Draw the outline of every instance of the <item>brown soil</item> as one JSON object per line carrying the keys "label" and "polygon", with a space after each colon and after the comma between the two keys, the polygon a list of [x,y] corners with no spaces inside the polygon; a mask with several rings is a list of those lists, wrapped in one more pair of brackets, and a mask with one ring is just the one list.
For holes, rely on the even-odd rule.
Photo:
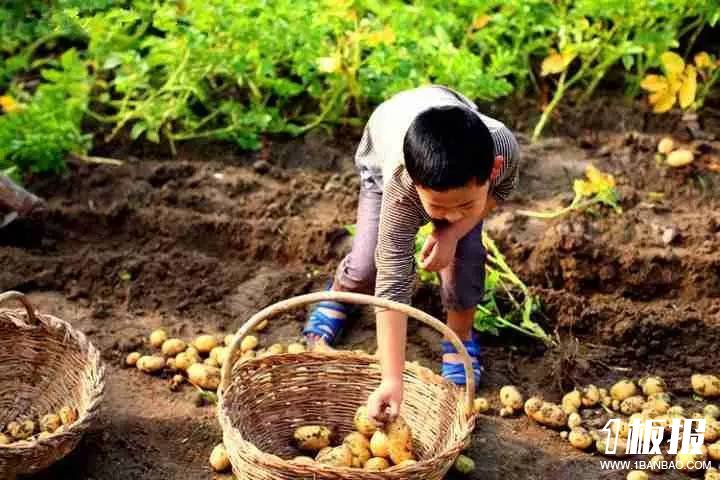
{"label": "brown soil", "polygon": [[[320,288],[349,244],[342,225],[353,222],[358,183],[351,162],[356,133],[344,133],[334,140],[317,133],[294,141],[268,141],[265,150],[254,155],[229,151],[213,145],[195,145],[172,160],[134,146],[97,152],[126,160],[124,167],[72,164],[63,178],[33,178],[29,188],[49,201],[49,210],[36,218],[19,221],[0,231],[0,290],[18,289],[30,293],[39,309],[60,316],[87,333],[102,351],[109,368],[107,395],[100,420],[74,453],[36,479],[212,479],[206,457],[221,437],[212,406],[196,407],[191,387],[172,394],[165,379],[148,377],[120,366],[126,352],[139,348],[150,330],[161,325],[185,339],[201,332],[231,332],[257,310],[278,300]],[[508,334],[485,338],[485,373],[481,393],[495,398],[500,385],[518,384],[523,391],[558,401],[564,389],[591,382],[606,385],[619,378],[654,373],[664,376],[686,406],[695,404],[688,394],[689,373],[717,369],[720,337],[720,207],[717,176],[704,166],[718,159],[720,144],[712,139],[692,140],[696,149],[705,153],[698,166],[672,172],[655,165],[654,150],[660,126],[613,108],[608,117],[620,116],[614,130],[568,129],[575,136],[548,138],[535,145],[524,144],[523,184],[505,209],[494,216],[488,227],[512,265],[542,299],[545,317],[538,319],[559,339],[557,347],[542,348],[534,341]],[[482,416],[469,453],[477,463],[474,479],[624,478],[623,472],[600,471],[600,457],[575,451],[558,434],[529,423],[525,417],[502,419],[494,414]],[[572,179],[580,176],[589,162],[616,175],[623,198],[623,216],[601,210],[597,216],[575,214],[552,222],[523,218],[514,210],[547,208],[567,203]],[[438,335],[419,326],[411,330],[409,357],[438,367]],[[262,338],[263,342],[298,339],[304,312],[280,317]],[[374,350],[373,318],[367,314],[347,332],[342,346]],[[415,302],[435,315],[442,315],[436,291],[425,286],[418,291]],[[663,131],[691,141],[685,124],[675,121]],[[626,125],[652,133],[624,133]],[[672,243],[663,242],[663,233],[673,229]]]}

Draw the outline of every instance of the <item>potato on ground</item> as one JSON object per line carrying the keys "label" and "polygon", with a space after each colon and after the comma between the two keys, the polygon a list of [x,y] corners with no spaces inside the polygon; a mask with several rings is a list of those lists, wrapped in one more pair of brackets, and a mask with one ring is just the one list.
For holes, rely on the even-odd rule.
{"label": "potato on ground", "polygon": [[589,448],[593,443],[593,438],[586,429],[579,427],[571,430],[568,436],[569,443],[574,447],[578,449],[584,450]]}
{"label": "potato on ground", "polygon": [[629,472],[626,477],[626,480],[648,480],[649,476],[643,471],[638,470],[634,470],[634,471]]}
{"label": "potato on ground", "polygon": [[716,442],[711,444],[707,447],[708,449],[708,456],[711,460],[716,461],[720,461],[720,442]]}
{"label": "potato on ground", "polygon": [[244,337],[241,343],[241,353],[246,351],[255,349],[259,343],[258,337],[251,335]]}
{"label": "potato on ground", "polygon": [[157,329],[152,332],[149,337],[150,343],[154,348],[161,348],[162,344],[167,340],[168,336],[166,332],[162,329]]}
{"label": "potato on ground", "polygon": [[161,371],[165,367],[166,363],[165,359],[162,357],[156,356],[144,356],[140,357],[137,361],[136,366],[140,371],[147,373],[155,373]]}
{"label": "potato on ground", "polygon": [[370,437],[377,431],[378,427],[373,420],[369,418],[368,410],[366,405],[361,405],[356,411],[354,418],[354,424],[357,431],[366,436]]}
{"label": "potato on ground", "polygon": [[704,407],[703,412],[705,416],[710,417],[717,419],[720,417],[720,409],[717,405],[711,404],[709,404]]}
{"label": "potato on ground", "polygon": [[717,468],[711,467],[705,473],[704,480],[720,480],[720,472]]}
{"label": "potato on ground", "polygon": [[305,464],[312,464],[316,462],[313,458],[305,456],[297,456],[292,459],[293,462]]}
{"label": "potato on ground", "polygon": [[331,445],[332,432],[327,427],[318,425],[309,425],[307,426],[298,427],[295,431],[293,437],[297,446],[302,450],[312,452],[317,452]]}
{"label": "potato on ground", "polygon": [[205,334],[199,336],[194,340],[193,345],[198,351],[201,354],[209,354],[214,347],[218,346],[218,342],[214,335]]}
{"label": "potato on ground", "polygon": [[131,353],[127,355],[126,360],[125,362],[126,366],[136,366],[138,359],[141,358],[141,354],[138,352],[131,352]]}
{"label": "potato on ground", "polygon": [[464,455],[459,455],[454,464],[454,468],[460,473],[464,475],[467,475],[471,473],[475,470],[475,462],[471,458]]}
{"label": "potato on ground", "polygon": [[214,471],[218,472],[222,472],[226,471],[230,469],[230,461],[225,448],[224,444],[219,444],[213,448],[210,457],[209,462]]}
{"label": "potato on ground", "polygon": [[487,399],[483,397],[479,397],[474,400],[474,409],[475,413],[484,413],[486,412],[491,408]]}
{"label": "potato on ground", "polygon": [[599,389],[594,385],[589,385],[582,389],[582,405],[586,407],[593,407],[599,403],[601,398],[601,394]]}
{"label": "potato on ground", "polygon": [[615,453],[611,453],[607,452],[607,444],[604,436],[597,439],[595,443],[598,452],[604,455],[612,456],[621,458],[626,456],[627,444],[627,440],[621,437],[617,439]]}
{"label": "potato on ground", "polygon": [[500,391],[500,401],[503,406],[510,408],[514,410],[520,410],[523,406],[523,399],[522,395],[519,391],[516,386],[503,386]]}
{"label": "potato on ground", "polygon": [[693,472],[702,469],[702,464],[707,458],[708,449],[704,445],[701,446],[702,452],[698,454],[686,453],[678,453],[675,457],[675,465],[677,469],[687,472]]}
{"label": "potato on ground", "polygon": [[621,402],[624,400],[637,394],[637,387],[634,382],[626,379],[625,380],[621,380],[612,386],[610,390],[610,394],[613,399]]}
{"label": "potato on ground", "polygon": [[386,458],[389,457],[389,441],[387,435],[382,430],[377,430],[372,436],[370,440],[370,449],[373,456]]}
{"label": "potato on ground", "polygon": [[691,378],[691,384],[694,391],[697,394],[704,397],[716,397],[720,396],[720,378],[714,375],[694,374]]}
{"label": "potato on ground", "polygon": [[11,439],[6,435],[4,433],[0,433],[0,445],[8,445],[11,443]]}
{"label": "potato on ground", "polygon": [[639,395],[635,395],[627,398],[621,402],[620,409],[621,412],[626,415],[631,415],[635,413],[640,412],[643,408],[645,401],[644,397]]}
{"label": "potato on ground", "polygon": [[288,345],[287,349],[287,353],[292,354],[297,354],[306,352],[306,348],[303,344],[297,343],[292,343]]}
{"label": "potato on ground", "polygon": [[163,355],[167,357],[171,356],[175,356],[183,351],[187,349],[187,344],[183,340],[174,338],[173,339],[169,339],[163,342],[161,349]]}
{"label": "potato on ground", "polygon": [[568,420],[567,426],[571,429],[577,428],[581,426],[582,424],[582,417],[577,413],[573,413],[569,415]]}
{"label": "potato on ground", "polygon": [[220,384],[221,376],[221,372],[219,368],[206,365],[199,363],[195,363],[187,369],[188,380],[193,384],[205,390],[217,390]]}
{"label": "potato on ground", "polygon": [[7,430],[11,437],[16,441],[23,440],[27,439],[33,435],[35,430],[35,423],[30,420],[24,420],[22,421],[16,421],[10,422],[7,426]]}
{"label": "potato on ground", "polygon": [[343,444],[343,445],[325,450],[321,451],[316,458],[316,461],[320,463],[336,467],[351,467],[353,460],[352,453],[350,449],[347,445]]}
{"label": "potato on ground", "polygon": [[390,464],[387,459],[380,457],[373,457],[368,460],[365,464],[363,468],[367,471],[381,471],[390,468]]}
{"label": "potato on ground", "polygon": [[284,353],[285,349],[284,345],[280,344],[279,342],[268,347],[267,352],[272,355],[279,355]]}
{"label": "potato on ground", "polygon": [[563,396],[561,403],[563,410],[568,414],[573,413],[578,411],[582,404],[582,393],[578,390],[573,390]]}
{"label": "potato on ground", "polygon": [[665,381],[661,377],[655,376],[649,376],[642,379],[638,382],[644,394],[648,396],[660,393],[664,393],[667,388]]}
{"label": "potato on ground", "polygon": [[525,405],[525,411],[531,419],[543,425],[553,428],[563,428],[567,425],[568,417],[564,410],[560,406],[547,402],[541,402],[538,407],[537,400],[533,398],[528,400]]}

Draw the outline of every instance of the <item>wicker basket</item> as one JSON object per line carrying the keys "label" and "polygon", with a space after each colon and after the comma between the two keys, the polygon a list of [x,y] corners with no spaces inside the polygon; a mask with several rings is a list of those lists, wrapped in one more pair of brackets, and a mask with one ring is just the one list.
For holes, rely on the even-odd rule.
{"label": "wicker basket", "polygon": [[[406,305],[366,295],[340,292],[318,292],[282,301],[259,312],[240,328],[223,367],[218,409],[223,438],[235,474],[239,480],[353,479],[360,480],[416,479],[429,480],[442,479],[461,451],[467,447],[476,418],[472,410],[474,389],[471,360],[460,340],[448,327],[430,315]],[[275,355],[238,361],[240,341],[259,323],[272,315],[322,300],[330,300],[369,305],[403,312],[438,330],[451,340],[461,354],[467,377],[466,389],[462,390],[427,369],[408,362],[404,373],[405,393],[402,414],[412,429],[418,463],[406,466],[398,466],[379,472],[371,472],[360,469],[298,463],[286,460],[300,454],[290,445],[294,430],[300,425],[321,424],[336,428],[342,437],[354,429],[353,419],[356,408],[366,402],[369,395],[380,383],[381,375],[377,358],[364,353],[341,351]]]}
{"label": "wicker basket", "polygon": [[0,446],[0,479],[11,479],[20,474],[33,473],[46,468],[72,451],[97,415],[104,388],[104,370],[99,353],[81,332],[77,331],[66,322],[50,315],[37,314],[25,296],[17,292],[0,293],[0,304],[10,300],[18,300],[25,306],[24,310],[0,308],[0,428],[4,428],[9,422],[21,419],[31,419],[37,423],[39,418],[49,413],[55,413],[65,406],[75,407],[78,413],[78,419],[63,431],[41,440],[36,439]]}

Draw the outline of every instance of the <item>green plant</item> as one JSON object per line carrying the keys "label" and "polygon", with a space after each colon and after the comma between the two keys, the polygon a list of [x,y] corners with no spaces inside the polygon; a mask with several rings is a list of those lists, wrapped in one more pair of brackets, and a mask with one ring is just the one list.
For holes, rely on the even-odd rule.
{"label": "green plant", "polygon": [[586,169],[586,179],[576,179],[573,184],[574,197],[570,205],[566,207],[551,211],[545,212],[537,212],[525,210],[518,210],[517,213],[525,216],[544,219],[551,219],[559,217],[574,211],[582,211],[590,209],[595,205],[600,204],[610,207],[617,213],[622,213],[622,209],[619,204],[620,200],[619,195],[615,186],[615,181],[612,175],[603,173],[591,164]]}

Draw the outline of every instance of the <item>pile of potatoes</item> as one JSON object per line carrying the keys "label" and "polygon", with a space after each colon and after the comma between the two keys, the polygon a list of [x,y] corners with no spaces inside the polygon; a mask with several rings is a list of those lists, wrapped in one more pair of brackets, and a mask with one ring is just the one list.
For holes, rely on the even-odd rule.
{"label": "pile of potatoes", "polygon": [[[158,329],[150,333],[149,346],[156,351],[145,356],[139,352],[132,352],[126,356],[125,365],[149,374],[167,373],[173,375],[169,387],[174,391],[179,389],[186,379],[200,389],[214,391],[219,387],[221,375],[221,367],[227,360],[229,348],[234,341],[234,335],[226,335],[222,337],[206,334],[198,336],[191,343],[178,338],[169,338],[166,330]],[[259,338],[249,334],[241,343],[241,359],[246,359],[286,353],[300,353],[305,351],[305,346],[299,343],[293,343],[289,345],[275,344],[265,349],[258,349]],[[262,331],[267,327],[267,320],[256,326],[256,331]]]}
{"label": "pile of potatoes", "polygon": [[686,148],[678,148],[674,140],[670,137],[663,137],[658,144],[658,150],[659,160],[664,159],[667,165],[675,168],[690,165],[694,160],[694,153],[690,150]]}
{"label": "pile of potatoes", "polygon": [[64,406],[56,413],[50,413],[38,418],[37,422],[29,418],[9,422],[0,432],[0,445],[10,445],[16,443],[33,441],[34,440],[47,438],[55,434],[59,434],[65,431],[66,427],[75,422],[78,418],[78,413],[76,409],[68,406]]}
{"label": "pile of potatoes", "polygon": [[[631,423],[639,420],[643,425],[646,419],[652,419],[669,433],[674,419],[705,419],[704,446],[701,455],[678,454],[674,460],[681,470],[690,471],[695,461],[715,460],[720,462],[720,407],[713,404],[705,404],[701,411],[689,412],[681,406],[672,404],[672,398],[663,379],[656,376],[648,376],[636,382],[629,379],[620,380],[608,389],[591,385],[566,393],[559,404],[548,402],[538,397],[530,397],[522,404],[526,415],[535,422],[554,429],[562,430],[561,436],[577,449],[588,451],[594,448],[601,453],[605,452],[606,435],[600,431],[606,419],[598,416],[605,412],[609,418],[619,418],[621,422],[612,425],[613,432],[620,436],[615,456],[624,456]],[[720,396],[720,379],[713,375],[696,374],[691,377],[692,388],[697,395],[710,398]],[[516,387],[506,386],[500,390],[501,415],[506,416],[515,412],[523,397]],[[489,411],[489,402],[482,397],[475,400],[475,412],[482,413]],[[648,478],[642,476],[644,472],[631,472],[633,479]],[[662,461],[662,455],[650,460],[657,462]],[[709,478],[716,478],[716,473],[712,472]]]}
{"label": "pile of potatoes", "polygon": [[396,466],[403,466],[416,463],[413,450],[411,429],[400,416],[384,426],[378,426],[369,418],[366,406],[361,406],[356,412],[354,419],[355,431],[347,435],[341,442],[337,442],[333,431],[325,426],[315,425],[302,426],[296,429],[293,436],[294,444],[307,455],[295,457],[291,461],[298,463],[319,463],[336,467],[361,468],[367,471],[381,471]]}

